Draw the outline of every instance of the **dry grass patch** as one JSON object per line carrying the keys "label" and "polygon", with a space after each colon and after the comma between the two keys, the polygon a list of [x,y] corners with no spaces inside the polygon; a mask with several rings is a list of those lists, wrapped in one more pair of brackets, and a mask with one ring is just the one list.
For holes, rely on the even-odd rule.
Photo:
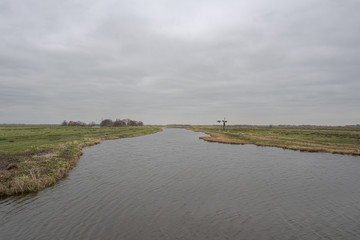
{"label": "dry grass patch", "polygon": [[[52,127],[55,129],[44,127],[36,127],[29,129],[32,133],[24,134],[25,130],[20,128],[20,134],[17,134],[15,126],[11,131],[6,138],[11,138],[14,134],[11,144],[8,142],[0,146],[0,197],[31,192],[36,192],[45,188],[51,186],[66,176],[72,168],[76,166],[79,159],[82,154],[82,148],[97,144],[104,140],[138,136],[161,131],[160,128],[139,127],[127,128],[112,128],[96,129],[86,128]],[[87,134],[87,132],[101,131],[96,134]],[[38,133],[42,130],[42,134]]]}
{"label": "dry grass patch", "polygon": [[203,132],[210,135],[210,136],[199,137],[206,141],[233,144],[253,144],[259,146],[271,146],[294,150],[313,152],[326,152],[339,154],[360,155],[360,127],[285,127],[266,127],[249,126],[245,127],[232,127],[224,131],[216,127],[188,127],[187,129],[200,132]]}

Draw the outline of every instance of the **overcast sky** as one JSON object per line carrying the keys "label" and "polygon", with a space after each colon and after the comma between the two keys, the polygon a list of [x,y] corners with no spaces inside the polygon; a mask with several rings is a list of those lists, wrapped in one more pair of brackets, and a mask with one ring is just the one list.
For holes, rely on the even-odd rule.
{"label": "overcast sky", "polygon": [[227,118],[230,124],[298,124],[343,125],[360,123],[360,0],[233,0],[153,0],[133,0],[129,1],[113,0],[0,0],[0,123],[60,123],[64,120],[99,121],[104,118],[129,118],[142,121],[146,124],[216,124],[216,120]]}

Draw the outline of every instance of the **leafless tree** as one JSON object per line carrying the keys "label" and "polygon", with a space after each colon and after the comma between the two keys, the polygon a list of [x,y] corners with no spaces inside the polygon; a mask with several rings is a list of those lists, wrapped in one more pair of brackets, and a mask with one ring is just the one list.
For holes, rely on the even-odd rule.
{"label": "leafless tree", "polygon": [[113,126],[114,123],[113,122],[111,119],[106,119],[104,120],[100,123],[101,128],[102,127],[108,127]]}
{"label": "leafless tree", "polygon": [[78,121],[74,124],[77,126],[86,126],[86,123],[81,121]]}
{"label": "leafless tree", "polygon": [[96,123],[93,121],[88,124],[90,126],[96,126]]}
{"label": "leafless tree", "polygon": [[126,126],[126,124],[123,120],[119,119],[116,119],[116,120],[113,125],[113,126],[118,127]]}
{"label": "leafless tree", "polygon": [[129,120],[127,124],[127,126],[137,126],[137,122],[133,120]]}
{"label": "leafless tree", "polygon": [[124,121],[127,127],[128,125],[129,127],[129,122],[132,120],[128,118],[126,119],[121,120]]}
{"label": "leafless tree", "polygon": [[104,119],[100,124],[101,127],[109,127],[113,126],[116,127],[133,126],[142,126],[144,125],[142,121],[137,121],[129,119],[125,119],[121,120],[122,119],[117,119],[114,121],[113,121],[110,119]]}
{"label": "leafless tree", "polygon": [[68,126],[68,123],[65,119],[61,124],[61,126]]}

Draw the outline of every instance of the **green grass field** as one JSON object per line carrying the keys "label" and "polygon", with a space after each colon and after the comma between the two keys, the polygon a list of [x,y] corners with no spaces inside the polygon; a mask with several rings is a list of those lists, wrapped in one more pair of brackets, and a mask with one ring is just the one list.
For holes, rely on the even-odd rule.
{"label": "green grass field", "polygon": [[105,140],[132,137],[149,134],[161,131],[161,128],[155,127],[90,127],[86,126],[82,127],[52,126],[28,126],[0,126],[0,196],[4,196],[29,192],[35,192],[52,185],[68,174],[68,171],[76,165],[81,154],[81,148],[93,145]]}
{"label": "green grass field", "polygon": [[254,144],[260,146],[269,146],[278,147],[286,149],[314,152],[326,152],[342,154],[360,155],[360,127],[318,127],[314,126],[304,127],[261,127],[257,126],[229,127],[224,132],[221,127],[203,127],[189,127],[190,130],[199,131],[209,134],[211,137],[203,137],[201,138],[207,141],[235,144]]}

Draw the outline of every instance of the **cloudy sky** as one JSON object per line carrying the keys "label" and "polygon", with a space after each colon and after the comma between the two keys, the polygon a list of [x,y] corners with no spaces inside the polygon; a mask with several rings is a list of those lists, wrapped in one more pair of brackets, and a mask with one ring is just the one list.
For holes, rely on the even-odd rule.
{"label": "cloudy sky", "polygon": [[152,0],[134,0],[130,1],[112,0],[0,0],[0,123],[60,123],[64,120],[99,121],[103,118],[129,118],[142,121],[146,124],[168,124],[172,123],[201,124],[216,124],[216,120],[227,118],[230,124],[300,124],[343,125],[360,123],[360,0],[354,0],[233,0]]}

